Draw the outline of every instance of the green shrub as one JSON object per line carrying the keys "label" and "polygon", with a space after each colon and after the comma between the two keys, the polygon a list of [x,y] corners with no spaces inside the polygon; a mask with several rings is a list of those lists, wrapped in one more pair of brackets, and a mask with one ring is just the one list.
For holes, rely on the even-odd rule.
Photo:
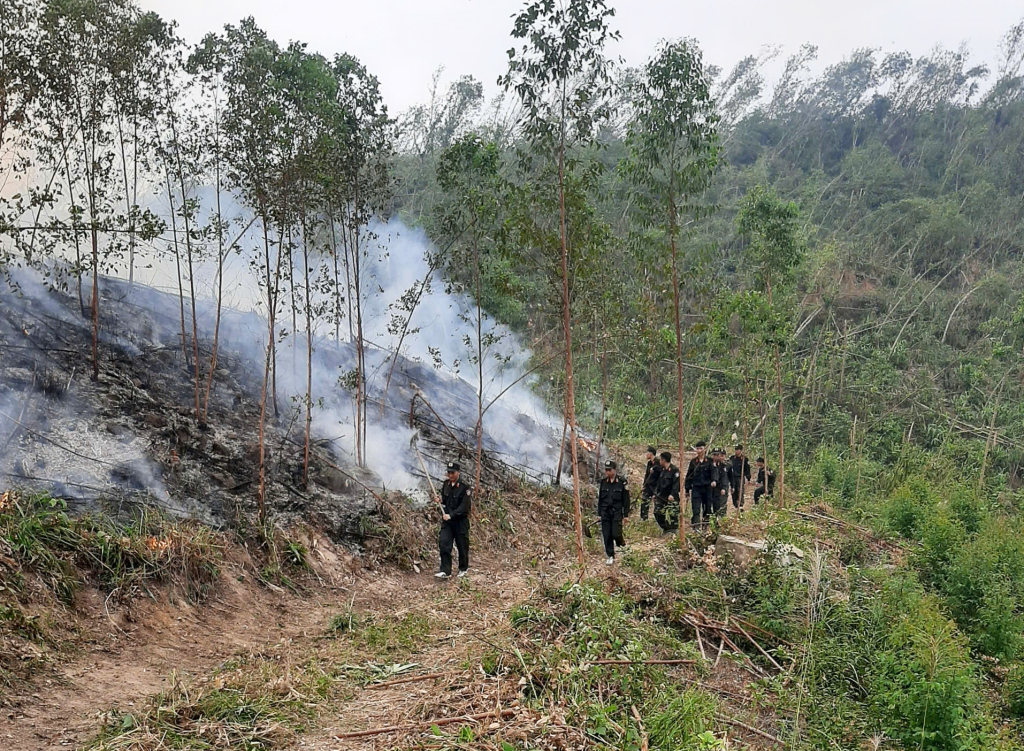
{"label": "green shrub", "polygon": [[938,499],[926,480],[921,477],[912,477],[900,486],[892,493],[885,510],[886,520],[892,529],[907,539],[919,539],[924,521],[934,510],[938,503]]}
{"label": "green shrub", "polygon": [[1018,663],[1012,666],[1008,672],[1003,685],[1003,696],[1005,701],[1007,715],[1019,719],[1024,718],[1024,664]]}

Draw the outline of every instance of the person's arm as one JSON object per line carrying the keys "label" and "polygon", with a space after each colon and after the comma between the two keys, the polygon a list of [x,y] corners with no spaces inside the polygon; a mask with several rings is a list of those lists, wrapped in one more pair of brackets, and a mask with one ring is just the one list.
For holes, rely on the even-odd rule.
{"label": "person's arm", "polygon": [[631,500],[629,490],[625,483],[623,485],[623,516],[628,517],[630,513],[631,509]]}
{"label": "person's arm", "polygon": [[746,458],[743,459],[744,471],[744,477],[748,483],[751,479],[751,470],[750,465]]}
{"label": "person's arm", "polygon": [[695,469],[694,460],[691,459],[690,464],[689,462],[684,482],[684,488],[686,492],[690,492],[692,488],[692,482]]}
{"label": "person's arm", "polygon": [[459,496],[457,504],[453,510],[449,514],[452,519],[459,519],[468,516],[470,511],[470,501],[471,491],[469,487],[463,485],[461,495]]}

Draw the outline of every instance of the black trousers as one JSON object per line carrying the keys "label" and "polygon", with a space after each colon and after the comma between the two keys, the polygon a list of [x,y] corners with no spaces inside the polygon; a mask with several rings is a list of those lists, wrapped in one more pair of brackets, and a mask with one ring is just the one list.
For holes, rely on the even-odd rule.
{"label": "black trousers", "polygon": [[[763,487],[760,487],[755,489],[753,496],[755,504],[758,504],[763,496],[767,493]],[[770,494],[768,497],[771,498]]]}
{"label": "black trousers", "polygon": [[650,511],[651,501],[651,496],[643,495],[641,499],[640,510],[640,516],[641,520],[647,520]]}
{"label": "black trousers", "polygon": [[674,499],[664,498],[659,496],[654,499],[654,510],[653,515],[659,526],[664,531],[668,531],[678,529],[679,505]]}
{"label": "black trousers", "polygon": [[741,485],[734,483],[732,486],[732,503],[735,508],[742,508],[744,500],[741,494]]}
{"label": "black trousers", "polygon": [[728,489],[720,489],[716,487],[712,489],[713,497],[713,510],[716,515],[722,517],[726,516],[729,496],[728,495]]}
{"label": "black trousers", "polygon": [[452,550],[453,542],[457,550],[459,570],[466,571],[469,567],[469,534],[468,519],[457,521],[454,525],[446,522],[441,525],[439,536],[440,570],[448,575],[452,574]]}
{"label": "black trousers", "polygon": [[601,516],[601,529],[605,552],[608,557],[614,557],[616,545],[620,547],[625,545],[623,533],[623,525],[621,517],[607,516]]}
{"label": "black trousers", "polygon": [[694,485],[691,490],[691,505],[692,509],[691,524],[692,527],[699,527],[708,524],[714,511],[713,496],[713,489],[709,486],[698,486]]}

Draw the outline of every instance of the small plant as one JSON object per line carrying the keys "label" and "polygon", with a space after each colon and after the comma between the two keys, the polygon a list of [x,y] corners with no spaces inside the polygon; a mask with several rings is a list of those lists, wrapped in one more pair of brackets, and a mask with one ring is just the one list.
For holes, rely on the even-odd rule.
{"label": "small plant", "polygon": [[1003,687],[1003,695],[1006,706],[1006,713],[1011,717],[1018,719],[1024,719],[1024,664],[1017,663],[1010,668],[1006,676]]}

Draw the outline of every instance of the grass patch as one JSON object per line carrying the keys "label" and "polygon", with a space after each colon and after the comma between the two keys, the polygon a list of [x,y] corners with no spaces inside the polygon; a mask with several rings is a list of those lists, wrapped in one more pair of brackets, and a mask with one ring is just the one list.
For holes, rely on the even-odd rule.
{"label": "grass patch", "polygon": [[[44,495],[24,495],[8,490],[0,498],[0,541],[17,567],[34,574],[64,603],[70,604],[76,591],[89,576],[102,587],[123,597],[148,582],[170,582],[180,585],[191,600],[200,601],[207,595],[219,572],[220,548],[215,534],[200,524],[173,522],[149,510],[141,511],[131,523],[122,524],[98,516],[69,517],[64,501]],[[6,572],[1,584],[20,595],[24,578]]]}
{"label": "grass patch", "polygon": [[200,681],[184,681],[173,677],[171,689],[154,697],[147,708],[137,713],[117,711],[107,713],[102,731],[86,748],[90,751],[155,751],[159,749],[176,749],[180,751],[204,751],[222,748],[253,750],[283,747],[312,727],[322,710],[352,695],[345,676],[313,656],[298,665],[281,658],[260,655],[227,662],[211,677]]}

